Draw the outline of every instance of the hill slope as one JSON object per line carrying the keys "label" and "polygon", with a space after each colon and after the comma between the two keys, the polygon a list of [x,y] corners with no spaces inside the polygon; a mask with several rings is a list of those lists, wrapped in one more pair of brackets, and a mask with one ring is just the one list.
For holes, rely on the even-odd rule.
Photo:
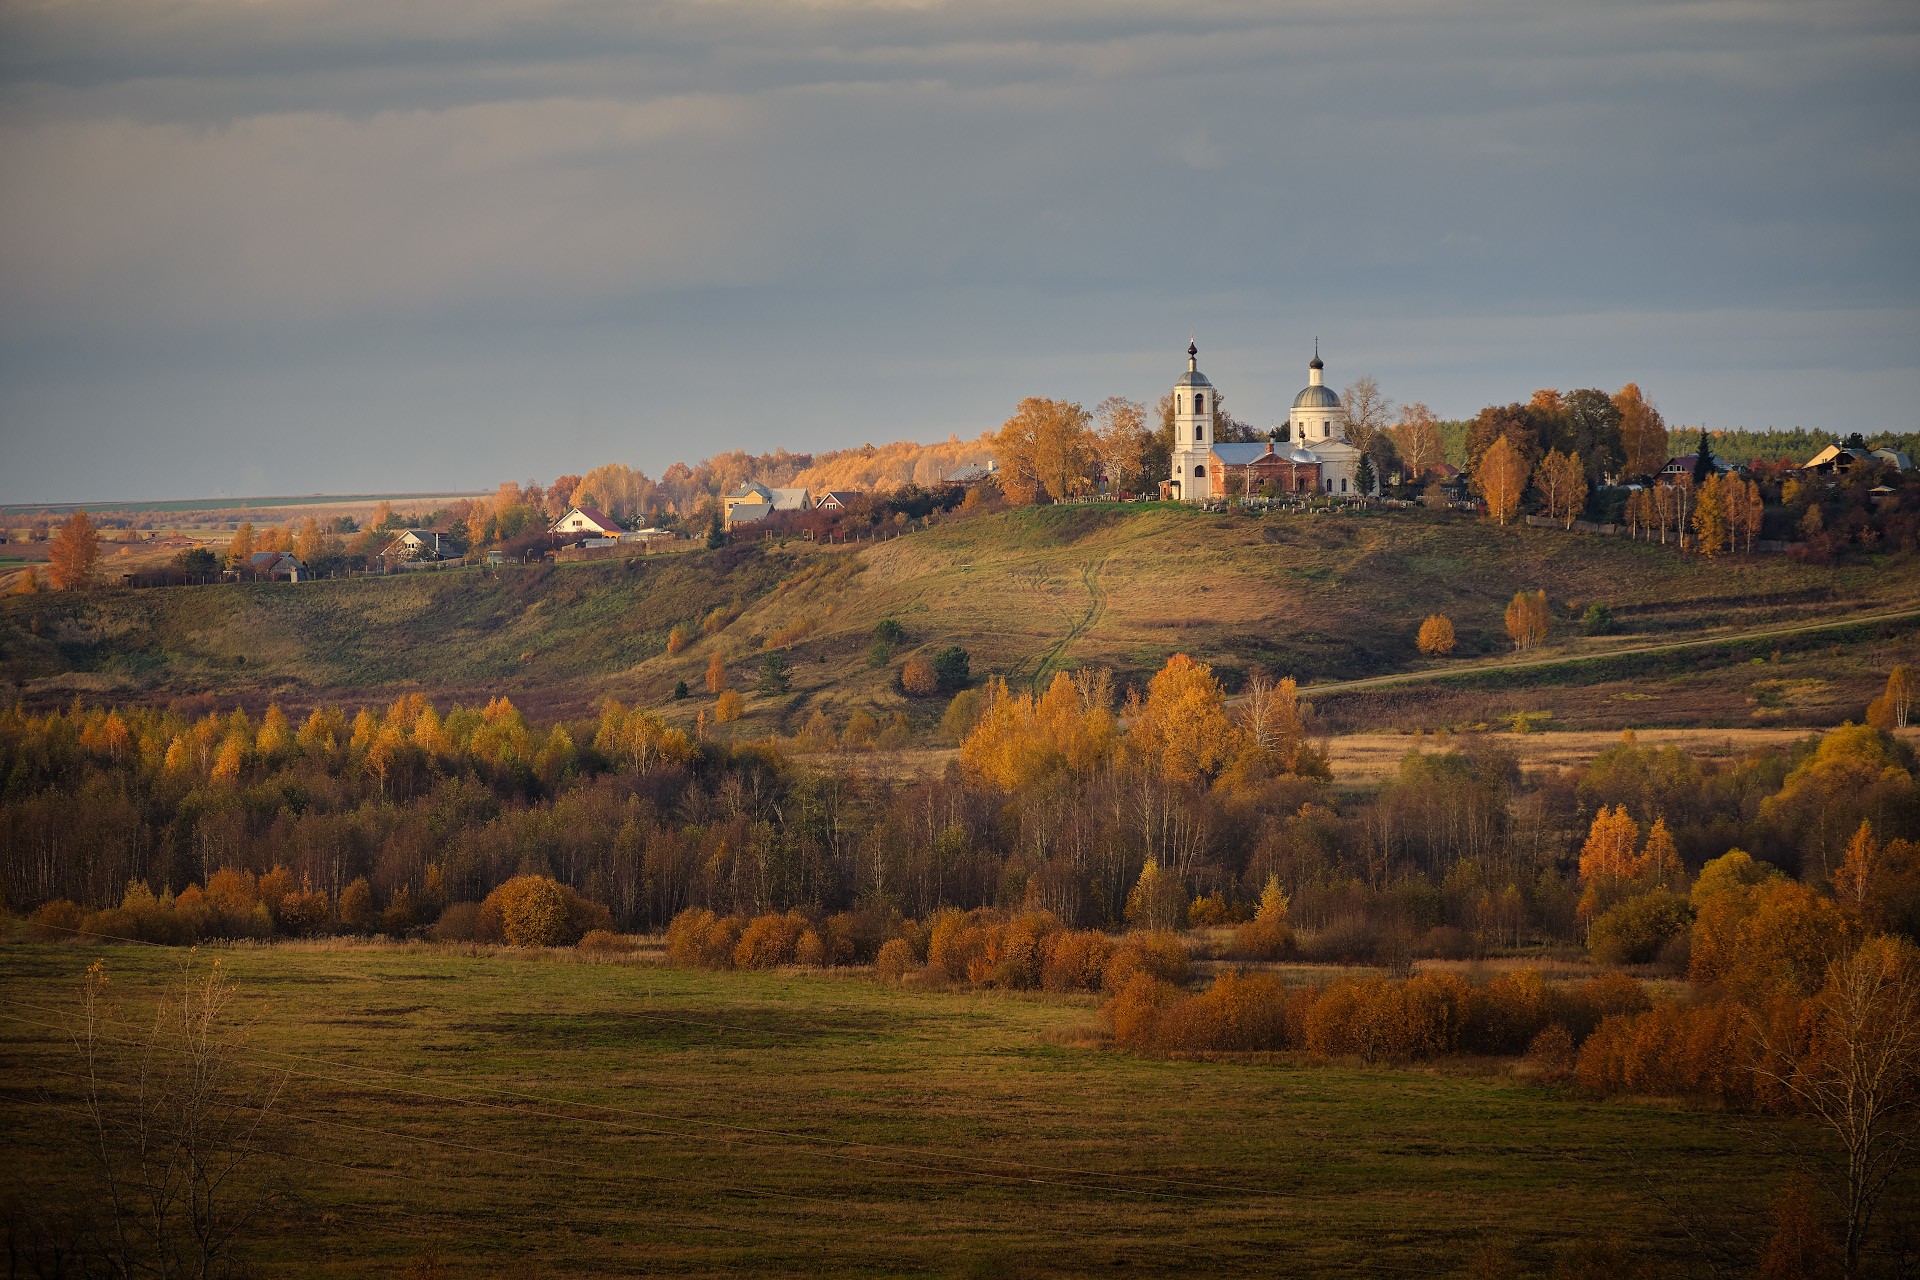
{"label": "hill slope", "polygon": [[[1425,613],[1448,613],[1462,641],[1453,662],[1507,652],[1502,612],[1515,590],[1544,587],[1562,619],[1604,602],[1620,621],[1617,636],[1588,640],[1563,621],[1555,641],[1571,652],[1842,614],[1920,598],[1911,564],[1815,568],[1774,557],[1709,563],[1662,546],[1508,527],[1419,512],[1249,518],[1141,504],[1027,509],[949,523],[887,542],[846,548],[748,546],[631,561],[299,584],[259,584],[11,598],[0,604],[0,662],[18,691],[38,701],[97,696],[378,700],[412,688],[470,702],[503,692],[536,709],[579,712],[604,695],[659,703],[683,678],[695,689],[716,646],[734,661],[738,685],[772,636],[794,664],[794,695],[761,711],[785,720],[815,703],[896,705],[891,668],[870,669],[865,658],[872,624],[891,615],[905,625],[911,650],[958,642],[972,651],[974,670],[1034,683],[1058,669],[1093,663],[1141,678],[1177,650],[1212,660],[1232,684],[1256,667],[1309,680],[1347,679],[1421,667],[1411,636]],[[698,640],[679,656],[664,652],[674,624],[689,623]]]}

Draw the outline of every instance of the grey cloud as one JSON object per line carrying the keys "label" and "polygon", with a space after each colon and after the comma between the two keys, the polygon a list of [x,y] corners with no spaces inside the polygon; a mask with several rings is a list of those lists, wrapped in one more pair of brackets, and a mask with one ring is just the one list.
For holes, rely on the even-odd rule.
{"label": "grey cloud", "polygon": [[[151,484],[183,450],[148,447],[157,423],[179,440],[293,436],[316,421],[365,423],[369,434],[459,429],[480,442],[471,483],[597,461],[538,462],[524,437],[545,414],[582,425],[572,438],[651,465],[726,444],[820,446],[913,431],[987,428],[1023,393],[1155,393],[1154,351],[1199,324],[1210,351],[1269,350],[1279,365],[1249,364],[1248,400],[1290,394],[1292,347],[1330,328],[1398,394],[1458,413],[1547,384],[1642,380],[1674,416],[1776,422],[1776,371],[1848,361],[1863,365],[1818,426],[1887,421],[1920,393],[1912,303],[1920,269],[1907,224],[1920,188],[1920,17],[1898,3],[1310,4],[1219,3],[471,3],[146,3],[0,4],[0,498],[67,485],[98,468],[58,442],[77,431],[130,457],[121,484]],[[859,349],[888,414],[853,413],[819,363]],[[631,404],[703,406],[699,446]],[[1450,358],[1465,333],[1499,345],[1467,367]],[[450,370],[513,371],[482,393]]]}

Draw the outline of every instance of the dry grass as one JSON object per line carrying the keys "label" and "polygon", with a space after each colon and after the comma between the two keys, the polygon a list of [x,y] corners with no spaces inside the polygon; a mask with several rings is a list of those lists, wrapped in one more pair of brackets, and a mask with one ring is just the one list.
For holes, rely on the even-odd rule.
{"label": "dry grass", "polygon": [[[1161,1061],[1105,1050],[1088,1000],[888,986],[865,978],[784,972],[720,974],[429,948],[275,946],[224,953],[248,1003],[258,1068],[295,1071],[275,1134],[294,1195],[254,1235],[260,1276],[395,1276],[434,1255],[446,1276],[683,1274],[1081,1275],[1118,1269],[1265,1276],[1282,1257],[1290,1275],[1456,1272],[1487,1241],[1510,1248],[1531,1273],[1602,1237],[1621,1236],[1648,1265],[1678,1275],[1700,1260],[1695,1232],[1749,1232],[1785,1163],[1766,1135],[1717,1115],[1623,1102],[1600,1105],[1521,1085],[1497,1072],[1304,1067],[1291,1059]],[[79,1164],[59,1108],[72,1102],[60,1016],[95,948],[0,944],[1,1194],[79,1195]],[[161,986],[179,954],[148,948],[106,948],[113,993],[134,1012]],[[1700,1220],[1680,1222],[1650,1193],[1654,1185],[1684,1186]]]}

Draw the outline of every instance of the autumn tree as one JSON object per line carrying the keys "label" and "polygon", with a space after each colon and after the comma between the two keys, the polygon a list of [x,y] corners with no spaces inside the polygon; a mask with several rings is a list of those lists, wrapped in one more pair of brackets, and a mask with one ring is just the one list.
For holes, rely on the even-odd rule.
{"label": "autumn tree", "polygon": [[256,542],[254,527],[251,522],[241,522],[229,545],[227,556],[227,564],[234,566],[244,566],[255,552]]}
{"label": "autumn tree", "polygon": [[1544,641],[1550,627],[1550,613],[1544,589],[1532,592],[1518,591],[1505,612],[1505,626],[1518,650],[1524,651]]}
{"label": "autumn tree", "polygon": [[1373,454],[1382,435],[1387,431],[1392,419],[1393,403],[1381,390],[1376,379],[1368,374],[1348,385],[1342,398],[1341,410],[1349,442],[1365,454]]}
{"label": "autumn tree", "polygon": [[1650,492],[1644,488],[1638,488],[1631,492],[1625,505],[1624,514],[1630,537],[1637,538],[1641,532],[1652,528],[1654,516]]}
{"label": "autumn tree", "polygon": [[1399,423],[1392,428],[1392,434],[1399,454],[1405,466],[1408,482],[1417,482],[1444,460],[1438,421],[1431,409],[1422,402],[1413,402],[1402,407]]}
{"label": "autumn tree", "polygon": [[1624,457],[1623,469],[1626,476],[1640,478],[1656,475],[1666,463],[1668,445],[1666,424],[1657,409],[1645,399],[1637,384],[1629,383],[1613,396],[1612,401],[1619,414],[1618,430]]}
{"label": "autumn tree", "polygon": [[1633,879],[1636,872],[1636,845],[1638,841],[1638,827],[1622,804],[1611,809],[1602,806],[1593,820],[1578,860],[1578,872],[1583,881]]}
{"label": "autumn tree", "polygon": [[1485,503],[1489,517],[1504,525],[1517,510],[1526,475],[1523,457],[1508,437],[1502,436],[1486,450],[1472,476],[1472,487]]}
{"label": "autumn tree", "polygon": [[1896,665],[1890,673],[1883,694],[1870,704],[1867,717],[1868,723],[1885,730],[1905,729],[1912,720],[1917,698],[1920,694],[1920,686],[1910,665],[1902,663]]}
{"label": "autumn tree", "polygon": [[1299,701],[1297,683],[1291,676],[1274,683],[1264,672],[1256,672],[1249,680],[1243,695],[1238,724],[1252,749],[1266,754],[1281,772],[1302,776],[1325,776],[1326,759],[1324,753],[1312,748],[1307,741],[1306,721],[1312,709]]}
{"label": "autumn tree", "polygon": [[274,1186],[256,1172],[266,1152],[266,1136],[288,1074],[252,1061],[234,986],[221,963],[190,953],[153,1014],[137,1021],[122,1017],[109,1002],[106,967],[96,962],[86,973],[74,1038],[81,1109],[71,1137],[85,1147],[96,1183],[88,1200],[101,1219],[93,1244],[108,1275],[210,1276],[244,1271],[239,1259],[255,1221],[273,1199]]}
{"label": "autumn tree", "polygon": [[1000,486],[1016,502],[1034,502],[1045,498],[1058,501],[1086,490],[1098,460],[1097,441],[1089,428],[1090,416],[1078,403],[1060,400],[1027,397],[995,436],[994,449],[1000,463]]}
{"label": "autumn tree", "polygon": [[1233,727],[1225,711],[1225,696],[1209,666],[1184,654],[1173,654],[1150,682],[1147,698],[1129,718],[1132,722],[1131,741],[1142,758],[1152,763],[1169,782],[1190,783],[1212,776],[1232,755]]}
{"label": "autumn tree", "polygon": [[1533,481],[1545,501],[1547,512],[1551,518],[1562,521],[1569,530],[1584,508],[1588,489],[1585,469],[1578,454],[1564,454],[1556,449],[1548,452],[1535,471]]}
{"label": "autumn tree", "polygon": [[1420,652],[1430,656],[1443,656],[1452,652],[1456,644],[1455,630],[1449,618],[1443,615],[1430,615],[1422,622],[1415,641]]}
{"label": "autumn tree", "polygon": [[1881,1197],[1899,1175],[1915,1148],[1916,1120],[1920,1118],[1920,950],[1904,938],[1882,937],[1865,942],[1851,957],[1834,962],[1810,1007],[1807,1031],[1791,1036],[1778,1034],[1760,1016],[1753,1019],[1760,1073],[1834,1134],[1843,1152],[1836,1190],[1843,1207],[1843,1243],[1847,1275],[1859,1275],[1860,1259]]}
{"label": "autumn tree", "polygon": [[1143,490],[1151,485],[1150,462],[1154,441],[1147,425],[1146,407],[1138,402],[1114,395],[1101,401],[1093,413],[1095,445],[1101,471],[1108,483],[1110,492]]}
{"label": "autumn tree", "polygon": [[1590,486],[1598,483],[1621,468],[1624,455],[1621,438],[1621,413],[1605,391],[1588,388],[1567,393],[1562,400],[1562,417],[1566,430],[1565,451],[1581,456],[1586,461],[1586,478]]}
{"label": "autumn tree", "polygon": [[1468,425],[1466,445],[1468,470],[1478,472],[1486,455],[1500,439],[1506,439],[1518,456],[1519,483],[1523,483],[1534,462],[1544,451],[1541,442],[1543,433],[1540,411],[1529,405],[1514,403],[1503,406],[1496,405],[1483,408]]}
{"label": "autumn tree", "polygon": [[1159,865],[1155,860],[1149,859],[1145,864],[1138,880],[1128,896],[1125,912],[1128,923],[1143,929],[1177,929],[1187,922],[1187,895],[1176,873]]}
{"label": "autumn tree", "polygon": [[61,590],[85,590],[93,585],[96,577],[99,557],[99,534],[86,510],[77,510],[55,530],[49,545],[50,573],[53,584]]}

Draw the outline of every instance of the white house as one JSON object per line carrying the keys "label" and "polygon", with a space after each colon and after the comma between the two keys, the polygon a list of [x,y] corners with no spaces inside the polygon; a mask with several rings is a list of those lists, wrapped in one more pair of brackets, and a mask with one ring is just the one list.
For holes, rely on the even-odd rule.
{"label": "white house", "polygon": [[563,536],[580,535],[604,537],[617,537],[624,531],[619,525],[596,508],[589,506],[575,506],[550,526],[550,533]]}
{"label": "white house", "polygon": [[392,561],[439,561],[453,557],[456,553],[450,535],[430,530],[402,529],[380,554],[381,558]]}

